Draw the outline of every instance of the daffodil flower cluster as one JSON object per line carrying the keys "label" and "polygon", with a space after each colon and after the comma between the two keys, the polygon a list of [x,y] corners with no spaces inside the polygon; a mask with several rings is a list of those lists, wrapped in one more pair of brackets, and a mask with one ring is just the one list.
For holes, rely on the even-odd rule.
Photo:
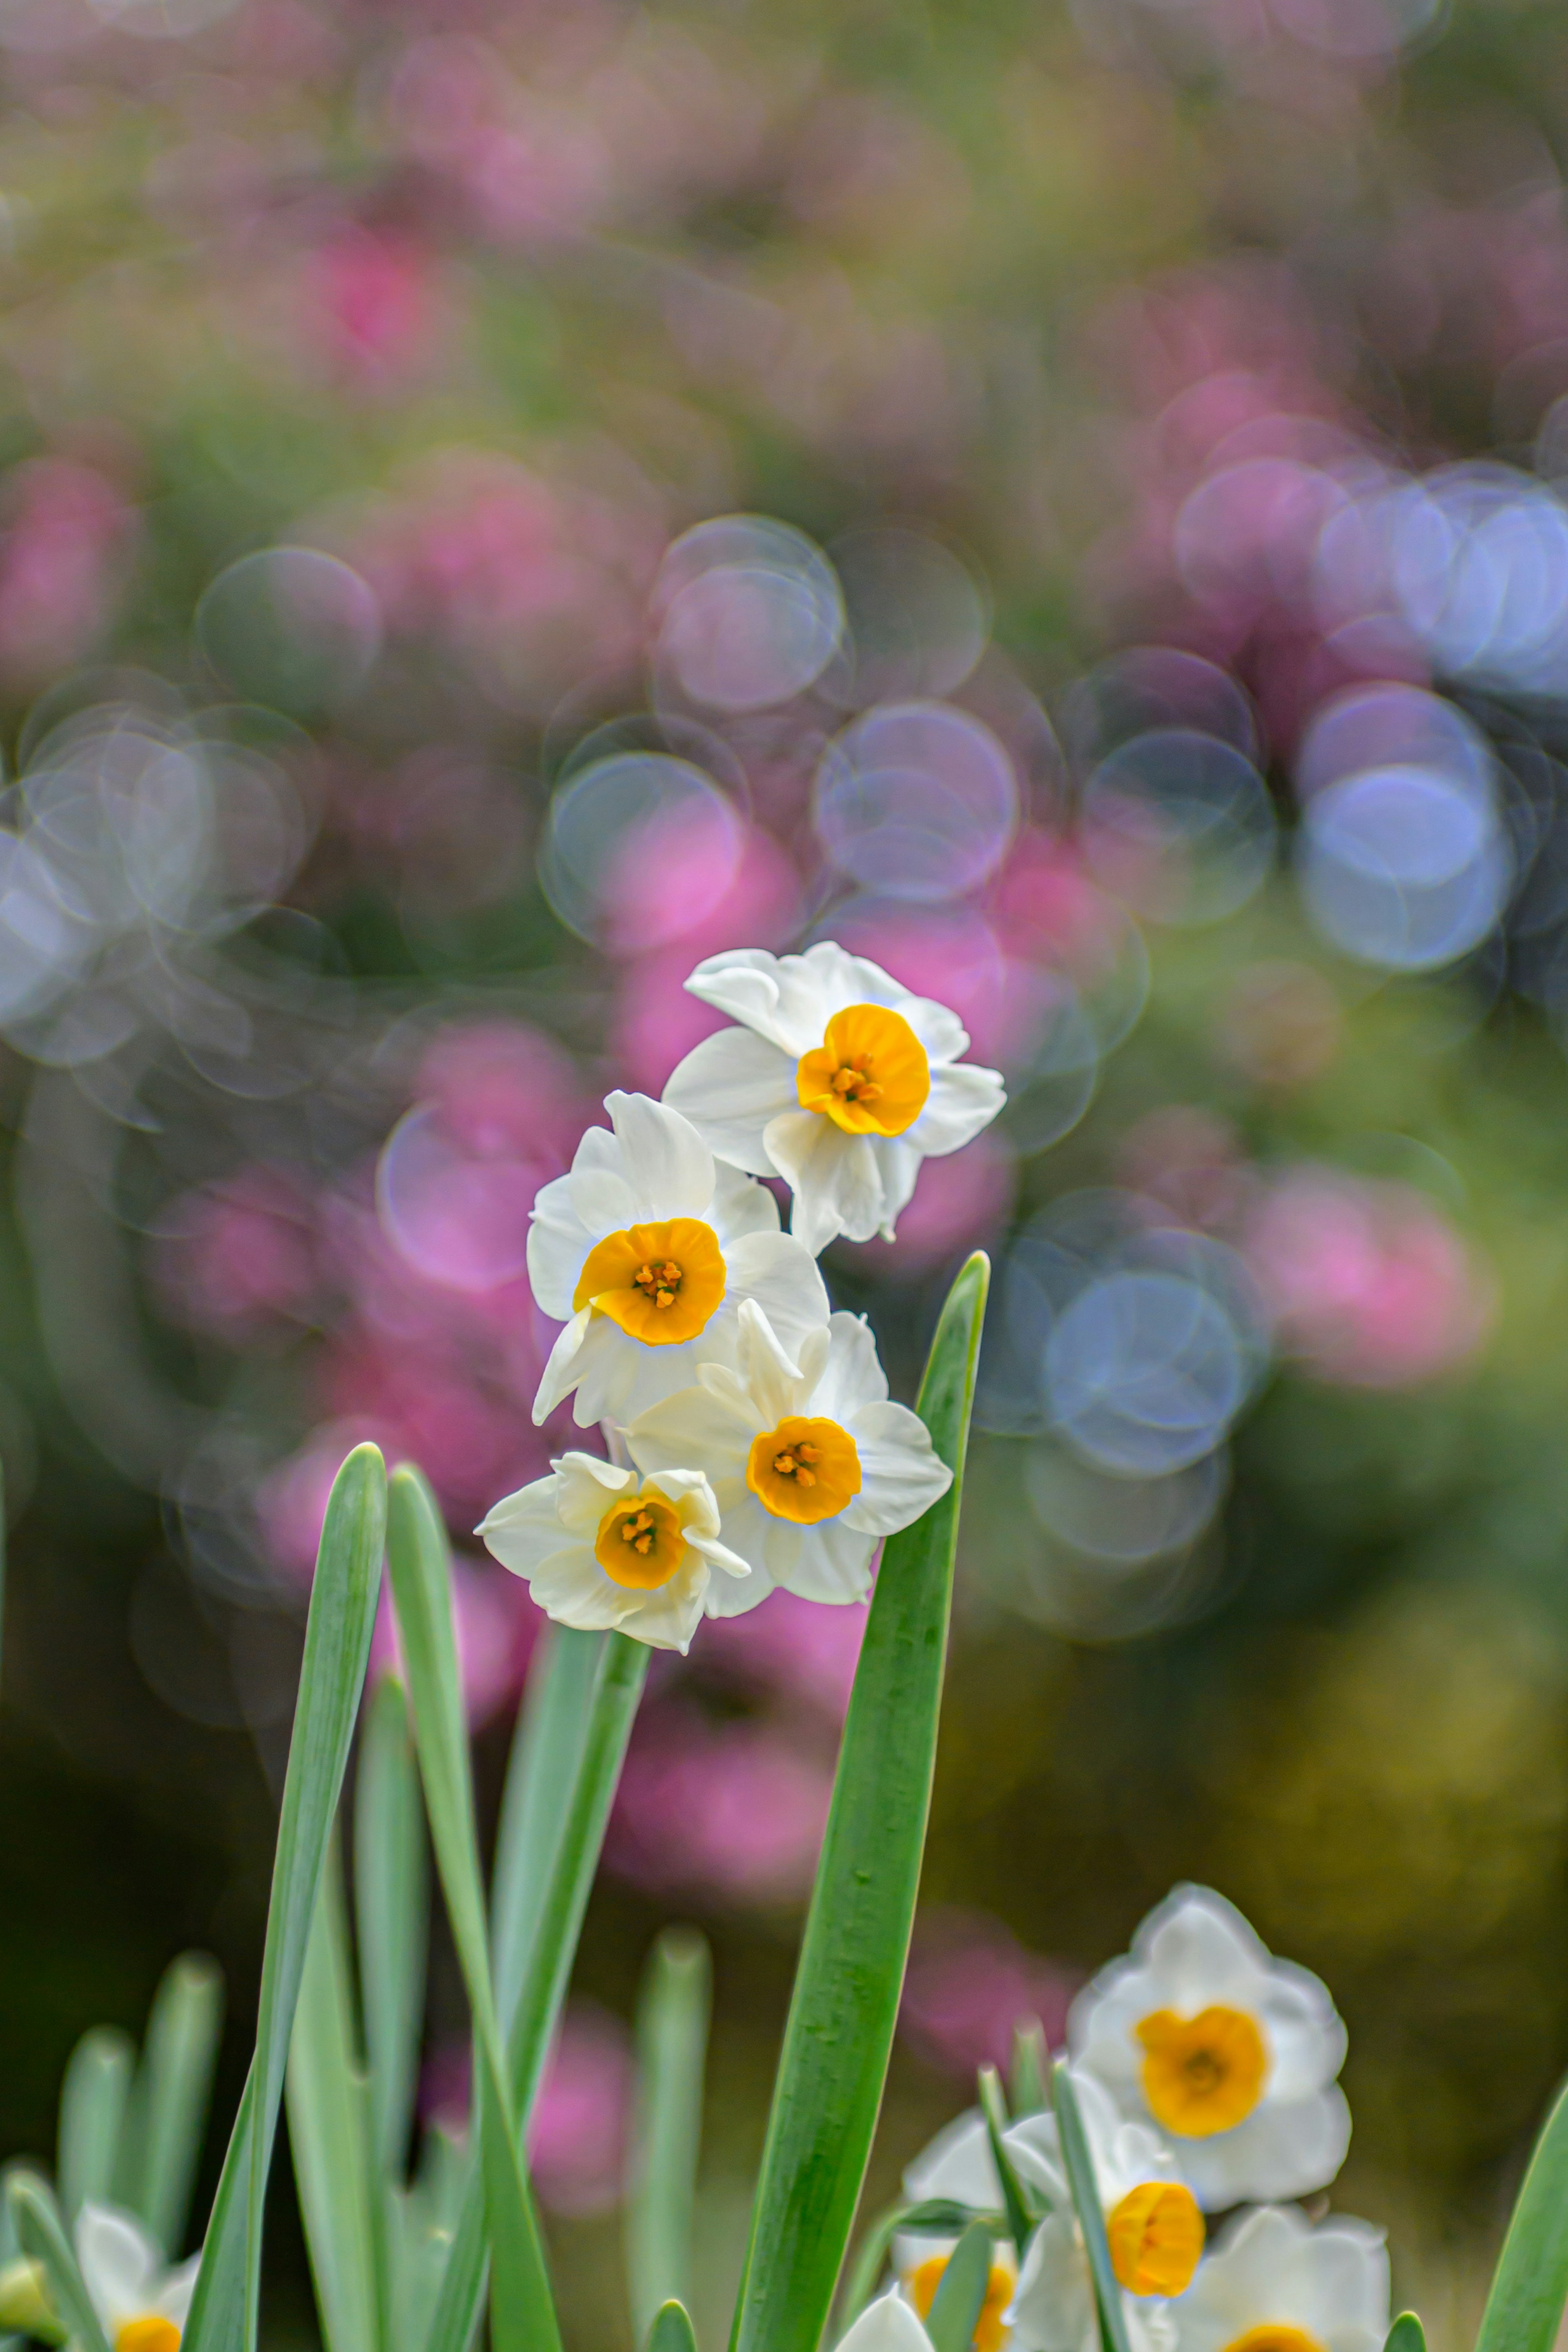
{"label": "daffodil flower cluster", "polygon": [[[539,1423],[569,1398],[579,1427],[604,1426],[615,1460],[568,1451],[542,1479],[497,1503],[478,1532],[552,1618],[580,1628],[616,1628],[655,1646],[686,1650],[702,1617],[744,1613],[777,1586],[824,1603],[864,1599],[880,1540],[917,1519],[952,1482],[917,1415],[891,1401],[869,1328],[852,1315],[833,1312],[816,1257],[836,1235],[891,1237],[924,1157],[956,1150],[995,1116],[1005,1099],[998,1074],[961,1060],[969,1040],[953,1013],[903,988],[876,965],[826,941],[796,957],[742,950],[700,964],[687,986],[735,1019],[679,1066],[661,1100],[617,1091],[605,1097],[610,1125],[587,1130],[567,1175],[542,1188],[533,1209],[527,1265],[537,1306],[562,1324],[533,1404]],[[794,1196],[789,1233],[763,1179],[784,1180]]]}
{"label": "daffodil flower cluster", "polygon": [[[1130,1954],[1104,1969],[1078,1997],[1068,2018],[1069,2072],[1089,2150],[1131,2352],[1380,2352],[1389,2324],[1389,2270],[1381,2231],[1342,2216],[1313,2221],[1291,2200],[1322,2189],[1338,2171],[1349,2145],[1350,2114],[1337,2084],[1346,2037],[1325,1987],[1304,1969],[1273,1958],[1235,1907],[1209,1890],[1182,1886],[1142,1924]],[[990,2284],[973,2344],[982,2352],[1096,2352],[1099,2333],[1090,2273],[1053,2113],[1021,2115],[1001,2135],[1006,2160],[1035,2216],[1021,2262],[998,2225]],[[923,2324],[956,2241],[910,2231],[893,2240],[894,2286],[847,2331],[838,2352],[930,2352]],[[905,2173],[910,2206],[937,2201],[998,2217],[1005,2201],[984,2118],[977,2108],[951,2124]],[[1236,2208],[1210,2245],[1204,2214]]]}

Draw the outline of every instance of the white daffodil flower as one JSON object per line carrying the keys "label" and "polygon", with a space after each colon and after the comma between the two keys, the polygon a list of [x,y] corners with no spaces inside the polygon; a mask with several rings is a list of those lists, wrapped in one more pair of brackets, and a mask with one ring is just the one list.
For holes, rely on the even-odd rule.
{"label": "white daffodil flower", "polygon": [[1186,2180],[1205,2208],[1218,2210],[1244,2200],[1289,2199],[1321,2189],[1338,2172],[1350,2141],[1350,2111],[1335,2080],[1345,2056],[1346,2033],[1325,1986],[1306,1969],[1273,1958],[1237,1910],[1209,1889],[1180,1886],[1140,1926],[1130,1956],[1110,1965],[1077,1997],[1068,2017],[1068,2040],[1075,2060],[1101,2081],[1125,2113],[1153,2121],[1172,2142]]}
{"label": "white daffodil flower", "polygon": [[840,1234],[860,1242],[880,1232],[888,1240],[913,1189],[922,1157],[948,1155],[968,1142],[995,1118],[1005,1098],[1000,1074],[960,1060],[970,1041],[957,1016],[938,1003],[911,993],[874,963],[823,941],[784,959],[752,949],[710,957],[696,967],[686,988],[740,1024],[703,1041],[677,1066],[663,1098],[692,1122],[721,1159],[759,1176],[783,1176],[794,1192],[793,1230],[815,1254]]}
{"label": "white daffodil flower", "polygon": [[1336,2216],[1312,2226],[1297,2208],[1269,2206],[1240,2215],[1226,2230],[1186,2295],[1173,2308],[1177,2352],[1379,2352],[1390,2326],[1390,2273],[1383,2232],[1360,2221]]}
{"label": "white daffodil flower", "polygon": [[158,2247],[136,2218],[119,2209],[89,2201],[83,2204],[75,2226],[75,2246],[82,2279],[113,2352],[177,2352],[185,2325],[200,2261],[199,2255],[176,2267],[166,2267]]}
{"label": "white daffodil flower", "polygon": [[837,2352],[932,2352],[931,2339],[914,2309],[900,2292],[894,2291],[868,2304],[840,2340]]}
{"label": "white daffodil flower", "polygon": [[647,1477],[587,1454],[572,1452],[557,1460],[551,1474],[497,1503],[477,1531],[498,1561],[528,1580],[531,1597],[554,1621],[584,1630],[616,1629],[654,1647],[686,1651],[704,1612],[719,1615],[714,1578],[750,1580],[749,1564],[719,1540],[721,1516],[712,1490],[700,1472],[686,1467],[662,1469]]}
{"label": "white daffodil flower", "polygon": [[703,1364],[695,1385],[640,1414],[626,1430],[626,1447],[637,1466],[650,1473],[679,1465],[704,1473],[719,1502],[724,1541],[753,1569],[750,1581],[718,1592],[713,1614],[738,1614],[756,1605],[777,1584],[814,1601],[847,1602],[865,1596],[879,1539],[912,1522],[952,1485],[952,1473],[936,1454],[925,1426],[911,1411],[888,1400],[887,1381],[868,1325],[842,1312],[796,1342],[794,1358],[754,1300],[739,1309],[736,1364]]}
{"label": "white daffodil flower", "polygon": [[[1199,2263],[1205,2235],[1204,2218],[1172,2151],[1152,2128],[1122,2117],[1110,2094],[1093,2078],[1074,2068],[1073,2082],[1104,2217],[1112,2265],[1123,2292],[1129,2339],[1142,2352],[1164,2352],[1173,2340],[1163,2301],[1184,2293]],[[1092,2352],[1099,2339],[1092,2281],[1062,2156],[1057,2117],[1049,2113],[1025,2117],[1005,2134],[1005,2145],[1019,2177],[1041,2193],[1048,2210],[1029,2242],[1015,2299],[1007,2314],[1015,2352]]]}
{"label": "white daffodil flower", "polygon": [[532,1413],[538,1423],[574,1389],[576,1423],[620,1423],[693,1381],[701,1361],[732,1359],[738,1307],[747,1297],[759,1301],[791,1346],[827,1319],[827,1297],[812,1255],[799,1241],[780,1232],[776,1202],[763,1187],[720,1163],[683,1116],[645,1096],[613,1091],[605,1099],[614,1131],[594,1127],[583,1136],[570,1173],[542,1188],[532,1211],[527,1271],[542,1312],[564,1323],[543,1373]]}
{"label": "white daffodil flower", "polygon": [[983,2111],[977,2106],[966,2110],[942,2128],[904,2170],[903,2186],[906,2201],[950,2200],[976,2212],[1000,2212],[1004,2208],[1003,2190],[991,2150],[989,2132]]}

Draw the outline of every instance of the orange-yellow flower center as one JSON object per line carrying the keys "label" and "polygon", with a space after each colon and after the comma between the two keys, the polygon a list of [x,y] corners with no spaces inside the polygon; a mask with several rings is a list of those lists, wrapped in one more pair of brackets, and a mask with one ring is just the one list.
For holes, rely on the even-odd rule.
{"label": "orange-yellow flower center", "polygon": [[684,1217],[637,1225],[610,1234],[595,1245],[584,1263],[574,1298],[574,1312],[588,1305],[611,1318],[631,1338],[654,1346],[685,1341],[701,1333],[726,1295],[726,1268],[714,1229],[700,1219]]}
{"label": "orange-yellow flower center", "polygon": [[1135,2295],[1166,2297],[1182,2294],[1194,2275],[1205,2243],[1205,2223],[1194,2197],[1184,2185],[1167,2180],[1140,2183],[1118,2202],[1107,2219],[1107,2233],[1113,2268],[1121,2285]]}
{"label": "orange-yellow flower center", "polygon": [[1250,2013],[1215,2004],[1185,2020],[1168,2009],[1152,2012],[1139,2022],[1135,2031],[1145,2053],[1142,2071],[1144,2094],[1152,2112],[1166,2129],[1181,2137],[1202,2137],[1229,2129],[1247,2116],[1259,2103],[1268,2061],[1261,2031]]}
{"label": "orange-yellow flower center", "polygon": [[1251,2327],[1224,2348],[1224,2352],[1325,2352],[1321,2341],[1306,2330],[1284,2323],[1266,2323]]}
{"label": "orange-yellow flower center", "polygon": [[181,2329],[173,2321],[160,2315],[147,2315],[129,2320],[119,2328],[114,2338],[115,2352],[177,2352],[181,2340]]}
{"label": "orange-yellow flower center", "polygon": [[858,1004],[835,1013],[827,1023],[823,1045],[802,1055],[797,1066],[797,1095],[803,1108],[830,1118],[842,1130],[852,1134],[900,1135],[912,1125],[926,1104],[931,1086],[929,1058],[909,1023],[898,1013],[874,1004]]}
{"label": "orange-yellow flower center", "polygon": [[[657,1590],[668,1582],[679,1569],[687,1549],[684,1533],[676,1509],[658,1490],[645,1489],[640,1495],[623,1496],[605,1513],[599,1525],[595,1546],[595,1557],[608,1577],[618,1585],[634,1590]],[[144,2347],[144,2352],[159,2352],[159,2347]]]}
{"label": "orange-yellow flower center", "polygon": [[760,1433],[752,1443],[746,1474],[747,1486],[772,1515],[800,1524],[816,1524],[841,1511],[861,1489],[862,1475],[857,1448],[850,1433],[830,1419],[788,1416],[773,1429]]}
{"label": "orange-yellow flower center", "polygon": [[[1016,2283],[1012,2271],[994,2262],[989,2273],[984,2299],[972,2341],[974,2352],[1001,2352],[1010,2333],[1003,2323],[1003,2315],[1012,2301]],[[951,2258],[947,2253],[929,2257],[910,2275],[909,2289],[916,2308],[922,2319],[929,2317],[940,2283]]]}

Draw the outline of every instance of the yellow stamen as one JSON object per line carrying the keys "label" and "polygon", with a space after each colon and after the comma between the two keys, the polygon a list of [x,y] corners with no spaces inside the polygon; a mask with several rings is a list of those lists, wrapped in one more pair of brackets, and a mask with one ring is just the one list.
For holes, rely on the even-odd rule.
{"label": "yellow stamen", "polygon": [[173,2321],[160,2315],[146,2315],[127,2321],[117,2331],[114,2340],[114,2352],[178,2352],[182,2331]]}
{"label": "yellow stamen", "polygon": [[613,1319],[628,1336],[650,1345],[676,1344],[700,1335],[726,1297],[726,1268],[715,1233],[703,1220],[679,1217],[666,1222],[637,1225],[610,1234],[597,1244],[585,1261],[574,1297],[574,1312],[588,1305]]}
{"label": "yellow stamen", "polygon": [[1184,2186],[1168,2180],[1141,2183],[1119,2201],[1107,2219],[1107,2232],[1113,2267],[1121,2284],[1134,2295],[1167,2297],[1183,2294],[1195,2271],[1205,2243],[1205,2223],[1194,2197]]}
{"label": "yellow stamen", "polygon": [[[972,2341],[973,2352],[1002,2352],[1010,2332],[1003,2324],[1003,2315],[1013,2299],[1016,2283],[1012,2271],[994,2262],[988,2275],[985,2295]],[[930,2257],[914,2271],[909,2281],[910,2294],[921,2318],[929,2317],[937,2291],[951,2257],[945,2254]]]}
{"label": "yellow stamen", "polygon": [[1181,2137],[1204,2137],[1232,2128],[1254,2110],[1261,2096],[1269,2059],[1261,2032],[1251,2014],[1215,2004],[1185,2020],[1168,2010],[1152,2012],[1134,2029],[1145,2053],[1142,2072],[1144,2094],[1152,2114],[1166,2129]]}
{"label": "yellow stamen", "polygon": [[595,1558],[612,1581],[630,1590],[654,1591],[668,1582],[684,1563],[687,1549],[684,1533],[675,1507],[655,1490],[620,1498],[605,1514],[599,1524],[595,1547]]}
{"label": "yellow stamen", "polygon": [[800,1524],[815,1524],[841,1511],[861,1489],[862,1478],[857,1447],[849,1433],[829,1419],[792,1416],[752,1442],[746,1475],[747,1485],[772,1515]]}
{"label": "yellow stamen", "polygon": [[906,1019],[888,1008],[864,1003],[837,1012],[827,1023],[823,1045],[802,1056],[797,1066],[797,1096],[803,1107],[825,1116],[847,1133],[893,1136],[904,1133],[922,1111],[930,1093],[930,1064],[925,1051]]}

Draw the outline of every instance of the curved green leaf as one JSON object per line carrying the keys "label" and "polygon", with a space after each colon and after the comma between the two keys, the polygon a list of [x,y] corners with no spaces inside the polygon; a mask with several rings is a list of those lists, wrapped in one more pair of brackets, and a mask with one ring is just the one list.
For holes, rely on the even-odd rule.
{"label": "curved green leaf", "polygon": [[994,2242],[989,2228],[976,2221],[966,2228],[943,2271],[925,2324],[934,2352],[970,2352],[989,2285]]}
{"label": "curved green leaf", "polygon": [[71,2341],[85,2352],[110,2352],[104,2328],[82,2277],[72,2243],[47,2184],[37,2175],[20,2169],[11,2175],[7,2186],[8,2201],[21,2251],[41,2265],[47,2281],[50,2300]]}
{"label": "curved green leaf", "polygon": [[1426,2341],[1423,2325],[1416,2314],[1407,2310],[1395,2317],[1385,2338],[1384,2352],[1426,2352]]}
{"label": "curved green leaf", "polygon": [[1558,2095],[1536,2144],[1510,2223],[1484,2312],[1475,2352],[1551,2352],[1568,2297],[1568,2084]]}
{"label": "curved green leaf", "polygon": [[369,2163],[369,2089],[358,2060],[342,1865],[334,1841],[321,1885],[307,1952],[288,2065],[286,2090],[290,2147],[322,2335],[327,2352],[375,2352],[380,2334],[373,2198],[379,2190]]}
{"label": "curved green leaf", "polygon": [[1048,2067],[1048,2055],[1045,2030],[1037,2019],[1021,2020],[1014,2028],[1012,2064],[1009,2080],[1009,2101],[1015,2118],[1042,2112],[1048,2105],[1046,2083]]}
{"label": "curved green leaf", "polygon": [[360,1748],[354,1811],[353,1865],[358,1959],[375,2160],[381,2171],[400,2178],[406,2162],[425,1999],[429,1906],[428,1864],[423,1807],[403,1685],[395,1674],[379,1675],[366,1711]]}
{"label": "curved green leaf", "polygon": [[389,1492],[388,1557],[413,1707],[416,1740],[437,1863],[474,2024],[478,2127],[492,2270],[491,2326],[496,2352],[558,2352],[560,2339],[518,2127],[490,1973],[488,1932],[480,1879],[467,1728],[452,1614],[450,1565],[445,1530],[429,1490],[417,1470],[405,1464],[394,1473]]}
{"label": "curved green leaf", "polygon": [[978,2071],[978,2095],[994,2164],[1001,2185],[1008,2229],[1021,2265],[1034,2222],[1024,2190],[1003,2140],[1009,2121],[997,2070],[988,2064]]}
{"label": "curved green leaf", "polygon": [[1066,2059],[1054,2065],[1051,2086],[1064,2165],[1091,2274],[1104,2352],[1130,2352],[1121,2290],[1115,2276],[1089,2147]]}
{"label": "curved green leaf", "polygon": [[664,2304],[656,2314],[647,2338],[646,2352],[696,2352],[696,2342],[691,2322],[684,2306],[676,2299]]}
{"label": "curved green leaf", "polygon": [[386,1509],[385,1467],[374,1445],[355,1447],[341,1467],[329,1499],[312,1590],[281,1811],[264,1950],[256,2048],[214,2202],[181,2352],[250,2352],[256,2342],[265,2196],[294,2015],[314,1906],[363,1683],[380,1585]]}
{"label": "curved green leaf", "polygon": [[882,2095],[913,1916],[929,1806],[944,1664],[963,1462],[989,1265],[978,1254],[962,1269],[942,1313],[917,1405],[940,1455],[955,1472],[948,1495],[886,1545],[863,1640],[774,2091],[732,2341],[734,2352],[816,2352],[842,2264]]}
{"label": "curved green leaf", "polygon": [[635,2333],[640,2336],[666,2303],[689,2301],[692,2222],[701,2127],[711,1972],[708,1944],[695,1929],[671,1927],[658,1937],[647,1963],[637,2016],[638,2090],[626,2227],[628,2294]]}
{"label": "curved green leaf", "polygon": [[58,2205],[66,2226],[73,2226],[84,2201],[102,2203],[111,2200],[133,2073],[134,2053],[128,2037],[115,2027],[97,2027],[83,2035],[69,2056],[62,2084],[58,2131],[57,2172]]}
{"label": "curved green leaf", "polygon": [[184,2242],[192,2189],[205,2130],[224,2010],[224,1980],[216,1962],[200,1952],[181,1954],[165,1971],[153,2000],[133,2094],[131,2124],[121,2146],[118,2200],[142,2219],[170,2261],[177,2257]]}

